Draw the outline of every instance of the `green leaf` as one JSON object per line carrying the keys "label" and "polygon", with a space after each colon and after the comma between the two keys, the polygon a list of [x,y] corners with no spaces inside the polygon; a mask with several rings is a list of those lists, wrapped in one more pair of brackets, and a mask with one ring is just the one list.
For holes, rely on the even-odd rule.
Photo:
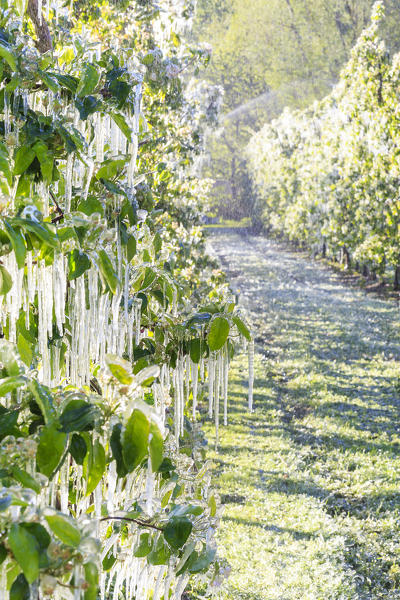
{"label": "green leaf", "polygon": [[7,551],[4,545],[5,544],[0,544],[0,565],[4,562],[7,557]]}
{"label": "green leaf", "polygon": [[92,404],[82,399],[74,399],[69,402],[63,411],[59,419],[61,427],[61,431],[65,433],[87,431],[93,429],[95,422],[99,419],[100,415],[99,409]]}
{"label": "green leaf", "polygon": [[78,87],[79,81],[78,79],[72,76],[64,74],[56,73],[50,73],[50,75],[56,79],[63,87],[67,89],[74,94],[75,94]]}
{"label": "green leaf", "polygon": [[40,485],[30,474],[23,470],[15,466],[12,469],[12,475],[22,486],[26,488],[33,489],[36,493],[40,493],[41,489]]}
{"label": "green leaf", "polygon": [[97,595],[99,579],[99,574],[98,569],[95,563],[91,562],[86,562],[84,566],[85,580],[88,586],[84,594],[84,600],[97,600]]}
{"label": "green leaf", "polygon": [[39,577],[39,555],[37,542],[34,536],[29,533],[21,524],[13,523],[11,526],[8,537],[8,544],[11,549],[16,560],[20,566],[29,584],[33,583]]}
{"label": "green leaf", "polygon": [[86,442],[84,438],[80,435],[76,433],[74,433],[71,440],[70,447],[70,452],[76,463],[82,466],[88,450]]}
{"label": "green leaf", "polygon": [[190,573],[198,573],[204,571],[206,571],[214,560],[216,555],[216,548],[204,548],[202,552],[198,553],[195,551],[191,556],[188,562],[188,569]]}
{"label": "green leaf", "polygon": [[5,91],[9,94],[10,94],[15,91],[17,87],[19,87],[22,82],[21,78],[18,74],[14,74],[11,78],[10,80],[5,87]]}
{"label": "green leaf", "polygon": [[197,364],[200,362],[201,356],[201,341],[199,338],[195,338],[190,341],[190,356],[193,363]]}
{"label": "green leaf", "polygon": [[12,71],[16,71],[17,70],[17,66],[16,59],[12,52],[11,51],[4,43],[0,42],[0,57],[4,59],[8,64],[12,70]]}
{"label": "green leaf", "polygon": [[125,159],[120,159],[118,160],[107,160],[102,163],[102,165],[96,174],[96,178],[99,179],[111,180],[115,178],[121,171],[124,167],[126,163]]}
{"label": "green leaf", "polygon": [[121,384],[125,385],[129,385],[133,382],[132,368],[131,363],[115,355],[109,354],[105,358],[106,364],[112,374]]}
{"label": "green leaf", "polygon": [[68,257],[68,279],[73,280],[79,277],[87,270],[91,267],[91,261],[86,253],[78,249],[74,249],[73,251],[69,252]]}
{"label": "green leaf", "polygon": [[186,326],[189,328],[194,325],[204,325],[208,323],[211,319],[212,317],[211,313],[207,312],[200,312],[202,313],[198,313],[193,316],[186,322]]}
{"label": "green leaf", "polygon": [[121,423],[116,423],[113,428],[112,433],[110,440],[110,444],[112,452],[113,458],[115,459],[116,463],[117,472],[118,476],[122,478],[126,476],[128,472],[125,465],[123,458],[122,450],[121,435],[122,427]]}
{"label": "green leaf", "polygon": [[14,223],[19,225],[23,228],[32,233],[40,240],[41,240],[47,244],[51,247],[57,249],[59,248],[59,240],[56,232],[51,228],[54,227],[46,223],[39,223],[35,221],[28,219],[23,219],[18,217],[13,220]]}
{"label": "green leaf", "polygon": [[76,92],[78,97],[82,98],[85,96],[90,95],[94,91],[98,84],[100,79],[100,74],[97,70],[96,67],[91,64],[87,64],[84,72],[79,83],[78,87]]}
{"label": "green leaf", "polygon": [[6,232],[9,238],[14,251],[17,264],[19,269],[23,268],[25,264],[26,254],[26,248],[25,241],[20,231],[13,228],[6,220],[4,223],[6,230]]}
{"label": "green leaf", "polygon": [[0,170],[4,175],[5,179],[6,179],[9,186],[11,186],[12,182],[12,173],[10,167],[10,162],[8,153],[7,149],[3,147],[1,143],[0,144]]}
{"label": "green leaf", "polygon": [[56,94],[60,91],[60,87],[58,82],[56,78],[55,78],[51,75],[45,72],[39,70],[40,76],[48,88],[50,90]]}
{"label": "green leaf", "polygon": [[53,176],[53,169],[54,163],[53,154],[49,150],[47,146],[43,141],[39,140],[34,144],[33,149],[40,164],[43,180],[48,183],[52,182]]}
{"label": "green leaf", "polygon": [[101,101],[93,96],[89,95],[82,100],[80,99],[76,99],[75,104],[76,108],[79,110],[80,120],[86,120],[90,114],[92,114],[98,110],[101,106]]}
{"label": "green leaf", "polygon": [[0,441],[5,437],[9,435],[14,435],[18,436],[19,432],[17,425],[18,418],[19,414],[19,410],[10,410],[0,414]]}
{"label": "green leaf", "polygon": [[251,334],[248,328],[241,318],[237,317],[239,316],[235,316],[234,318],[233,316],[233,321],[237,328],[240,334],[244,337],[249,341],[251,341]]}
{"label": "green leaf", "polygon": [[45,517],[48,524],[51,530],[58,539],[68,546],[77,547],[79,546],[81,539],[81,533],[72,520],[72,519],[64,515],[58,514]]}
{"label": "green leaf", "polygon": [[11,289],[13,284],[11,276],[4,266],[0,264],[0,295],[6,295]]}
{"label": "green leaf", "polygon": [[104,216],[104,209],[102,204],[95,196],[90,196],[86,199],[82,200],[79,204],[77,208],[78,211],[82,212],[88,216],[94,213],[98,213],[102,216]]}
{"label": "green leaf", "polygon": [[223,317],[215,317],[211,323],[210,329],[207,338],[209,347],[211,351],[217,351],[221,349],[224,345],[228,337],[230,329],[229,323],[227,319]]}
{"label": "green leaf", "polygon": [[153,472],[157,472],[163,460],[163,452],[164,444],[163,437],[157,425],[152,422],[150,424],[150,438],[149,447],[151,463]]}
{"label": "green leaf", "polygon": [[8,393],[20,387],[24,386],[27,382],[27,378],[21,375],[17,375],[15,376],[11,376],[0,380],[0,397],[4,396]]}
{"label": "green leaf", "polygon": [[107,572],[111,570],[117,559],[117,558],[113,553],[113,548],[111,548],[104,558],[102,562],[102,565],[103,571]]}
{"label": "green leaf", "polygon": [[106,466],[106,458],[104,449],[100,442],[97,439],[89,450],[84,462],[84,468],[87,484],[86,494],[89,495],[97,486],[104,474]]}
{"label": "green leaf", "polygon": [[122,446],[122,451],[124,463],[128,471],[129,472],[133,471],[142,461],[148,453],[148,442],[150,430],[150,424],[145,414],[139,410],[135,409],[128,421],[123,435]]}
{"label": "green leaf", "polygon": [[32,346],[24,336],[20,333],[18,336],[18,341],[17,343],[18,351],[22,360],[28,367],[32,364],[33,354]]}
{"label": "green leaf", "polygon": [[47,553],[47,549],[51,541],[51,537],[47,530],[44,526],[39,523],[35,522],[30,522],[28,523],[24,523],[24,527],[30,534],[34,536],[37,542],[39,554],[39,568],[44,568],[48,567],[50,562]]}
{"label": "green leaf", "polygon": [[184,545],[189,537],[193,527],[192,522],[186,517],[172,517],[168,522],[164,530],[164,536],[166,540],[173,549],[178,550]]}
{"label": "green leaf", "polygon": [[150,553],[152,549],[152,545],[153,541],[149,533],[142,533],[140,538],[135,548],[133,553],[135,557],[141,558],[146,557]]}
{"label": "green leaf", "polygon": [[42,430],[39,441],[36,458],[38,470],[49,478],[57,468],[64,453],[67,436],[65,433],[59,431],[56,424],[51,424],[44,427]]}
{"label": "green leaf", "polygon": [[20,175],[24,173],[31,164],[34,159],[36,155],[34,150],[30,147],[26,146],[18,147],[15,157],[14,166],[14,175]]}
{"label": "green leaf", "polygon": [[101,178],[100,181],[105,188],[110,192],[113,194],[126,196],[126,194],[124,190],[119,186],[113,182],[103,178]]}
{"label": "green leaf", "polygon": [[128,141],[132,141],[132,130],[131,128],[126,121],[125,117],[122,115],[118,113],[112,113],[111,116],[114,121],[128,140]]}
{"label": "green leaf", "polygon": [[165,542],[163,536],[160,536],[155,546],[152,550],[147,556],[147,560],[149,564],[154,565],[159,565],[168,564],[170,557],[171,553],[168,546]]}
{"label": "green leaf", "polygon": [[114,295],[120,282],[115,272],[110,259],[106,252],[102,249],[98,252],[99,260],[99,266],[102,277],[105,282]]}
{"label": "green leaf", "polygon": [[127,243],[127,259],[129,263],[136,254],[137,246],[136,238],[132,236],[130,236]]}
{"label": "green leaf", "polygon": [[28,582],[24,574],[20,573],[13,582],[10,589],[9,596],[9,600],[29,600],[31,596],[30,595],[30,587]]}
{"label": "green leaf", "polygon": [[122,108],[129,95],[131,90],[131,86],[127,83],[123,81],[115,80],[109,84],[109,89],[113,97],[117,100],[118,104],[118,108]]}
{"label": "green leaf", "polygon": [[55,416],[55,410],[53,404],[53,399],[48,388],[40,384],[35,380],[31,380],[29,383],[29,388],[33,395],[35,400],[39,407],[43,416],[45,423],[50,423],[54,420]]}

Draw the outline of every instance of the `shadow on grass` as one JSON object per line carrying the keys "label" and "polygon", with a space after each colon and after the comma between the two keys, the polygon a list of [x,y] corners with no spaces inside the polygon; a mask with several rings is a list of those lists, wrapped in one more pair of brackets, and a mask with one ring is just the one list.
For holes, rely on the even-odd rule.
{"label": "shadow on grass", "polygon": [[231,522],[232,524],[241,525],[248,527],[260,528],[260,529],[274,533],[281,534],[288,534],[292,536],[295,540],[309,540],[315,538],[315,534],[297,530],[289,528],[283,528],[275,525],[269,524],[264,523],[260,521],[249,520],[244,518],[227,516],[223,518],[225,522]]}

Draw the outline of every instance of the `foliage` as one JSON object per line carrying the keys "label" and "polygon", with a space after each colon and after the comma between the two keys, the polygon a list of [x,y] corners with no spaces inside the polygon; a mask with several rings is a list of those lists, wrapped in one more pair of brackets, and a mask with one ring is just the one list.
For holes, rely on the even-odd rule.
{"label": "foliage", "polygon": [[219,511],[204,463],[204,442],[196,421],[197,396],[203,395],[204,374],[208,372],[211,408],[219,420],[219,399],[233,351],[233,341],[245,327],[229,296],[221,273],[205,255],[203,237],[198,224],[208,189],[194,177],[192,165],[202,148],[203,130],[215,107],[209,105],[204,115],[194,85],[187,91],[188,69],[208,60],[208,52],[188,45],[183,36],[192,14],[192,3],[155,3],[145,0],[128,3],[87,1],[43,3],[18,1],[1,0],[0,27],[0,191],[0,291],[1,295],[0,386],[1,571],[0,586],[2,597],[19,598],[45,596],[59,599],[109,597],[180,598],[190,577],[201,578],[211,590],[224,574],[224,563],[217,558],[214,537]]}
{"label": "foliage", "polygon": [[398,191],[399,174],[398,147],[398,117],[399,55],[390,58],[378,36],[378,25],[383,15],[383,3],[376,3],[371,24],[363,33],[354,48],[350,61],[342,73],[340,81],[330,96],[303,112],[285,111],[281,117],[266,126],[253,138],[249,147],[250,166],[260,199],[259,208],[263,225],[273,231],[284,234],[319,251],[327,252],[334,256],[341,250],[346,257],[376,273],[384,273],[387,268],[396,268],[399,263],[399,214]]}
{"label": "foliage", "polygon": [[[301,0],[255,0],[251,2],[210,0],[200,0],[195,30],[199,40],[207,40],[214,46],[210,66],[204,74],[206,80],[223,85],[225,92],[221,128],[212,138],[209,149],[211,158],[204,172],[216,181],[212,196],[215,209],[225,217],[231,218],[251,215],[254,208],[244,160],[244,150],[255,131],[280,114],[285,106],[304,108],[316,99],[330,93],[359,35],[368,22],[373,0],[314,0],[308,3]],[[392,54],[400,48],[397,27],[399,0],[387,0],[387,18],[382,25],[382,34],[388,42],[388,48]]]}

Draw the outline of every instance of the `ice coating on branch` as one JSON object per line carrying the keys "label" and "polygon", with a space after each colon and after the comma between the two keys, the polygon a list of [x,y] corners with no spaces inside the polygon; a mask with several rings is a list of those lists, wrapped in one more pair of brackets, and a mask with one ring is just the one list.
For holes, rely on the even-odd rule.
{"label": "ice coating on branch", "polygon": [[[141,258],[129,265],[118,222],[102,234],[101,241],[88,247],[77,239],[76,231],[87,217],[90,222],[89,235],[102,218],[85,213],[81,207],[93,200],[97,172],[104,161],[129,155],[121,181],[122,191],[132,200],[138,181],[138,155],[141,120],[142,86],[139,77],[135,77],[133,114],[123,115],[133,135],[126,135],[109,115],[98,113],[82,120],[77,109],[56,91],[16,89],[14,96],[4,95],[4,124],[8,142],[23,135],[23,129],[12,114],[16,101],[25,117],[32,111],[38,111],[53,125],[64,120],[82,145],[55,161],[59,178],[51,183],[31,179],[29,194],[29,205],[17,216],[43,228],[42,235],[59,233],[59,239],[47,254],[34,245],[28,246],[25,268],[19,268],[13,252],[2,257],[3,264],[10,274],[13,284],[9,294],[0,297],[0,321],[11,342],[17,342],[17,322],[24,311],[26,330],[32,328],[31,313],[38,331],[38,345],[33,348],[32,364],[26,366],[38,372],[38,381],[52,388],[58,403],[66,402],[62,395],[68,385],[87,391],[99,369],[102,374],[108,353],[133,359],[136,348],[153,333],[148,323],[143,300],[132,287],[133,274]],[[96,556],[96,538],[102,539],[102,561],[109,553],[117,559],[109,572],[100,574],[100,598],[118,598],[121,593],[129,600],[136,598],[181,598],[188,580],[187,575],[176,577],[172,558],[168,565],[149,565],[146,559],[132,556],[141,531],[134,523],[128,525],[129,535],[126,541],[101,518],[106,508],[108,515],[132,509],[133,500],[138,499],[147,519],[160,510],[160,499],[165,492],[159,474],[153,473],[150,459],[147,467],[129,474],[123,481],[117,474],[115,461],[111,461],[103,478],[90,491],[86,475],[89,459],[82,465],[74,464],[69,454],[65,452],[62,465],[49,482],[44,478],[43,488],[37,499],[38,504],[73,516],[91,534],[80,543],[87,556]],[[197,416],[199,389],[206,373],[204,359],[197,364],[181,352],[173,369],[167,362],[162,365],[160,377],[146,392],[153,397],[152,417],[163,435],[167,429],[169,414],[174,414],[176,446],[185,431],[185,415]],[[225,399],[226,356],[224,351],[213,355],[208,364],[211,393],[210,407],[218,429],[220,397]],[[184,30],[185,19],[170,20],[169,11],[181,15],[186,2],[162,2],[160,38],[167,46],[169,42],[168,26],[178,34]],[[154,259],[156,253],[146,237],[151,214],[139,206],[137,221],[128,232],[137,239],[138,253],[145,251]],[[85,592],[85,574],[82,565],[74,568],[74,588],[58,585],[53,593],[54,600],[81,600]],[[58,20],[68,16],[68,4],[60,0],[37,0],[40,20]],[[182,303],[176,285],[165,276],[169,286],[164,286],[163,310],[179,322]],[[107,383],[103,394],[112,411],[115,403],[119,400],[128,415],[134,402],[142,402],[145,395],[143,389],[120,398]],[[99,246],[108,254],[119,280],[113,289],[105,289],[104,275],[99,266]],[[77,251],[80,259],[85,252],[90,258],[90,266],[77,276],[71,275],[73,251]],[[95,431],[92,442],[105,448],[109,459],[109,431]],[[123,200],[113,197],[104,209],[119,213]],[[179,76],[178,66],[170,60],[166,72],[171,79]],[[6,586],[6,569],[0,570],[0,597]],[[87,58],[100,59],[101,49],[97,47],[88,51]],[[69,228],[76,233],[65,243],[60,239]],[[32,46],[24,54],[24,59],[37,57]],[[16,185],[9,195],[18,201]],[[15,520],[19,517],[20,507],[13,507]],[[148,306],[153,309],[157,302],[150,297]],[[81,40],[85,42],[88,33],[82,28]],[[39,589],[33,587],[32,596],[39,597]],[[132,59],[129,71],[137,66]],[[169,342],[165,334],[164,347]],[[57,66],[62,71],[62,60]],[[71,442],[71,431],[66,442]]]}

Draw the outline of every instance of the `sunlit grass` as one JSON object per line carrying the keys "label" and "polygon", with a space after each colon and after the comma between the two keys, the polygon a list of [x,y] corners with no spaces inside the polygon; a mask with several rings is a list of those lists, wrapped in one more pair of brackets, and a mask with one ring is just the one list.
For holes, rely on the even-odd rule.
{"label": "sunlit grass", "polygon": [[[400,481],[399,368],[395,359],[399,349],[399,322],[395,306],[343,287],[333,273],[261,240],[244,241],[237,233],[215,237],[214,246],[229,264],[233,286],[242,293],[242,302],[251,314],[257,342],[255,412],[248,415],[246,402],[247,380],[246,358],[242,355],[235,360],[231,376],[231,410],[229,427],[222,430],[220,452],[209,452],[214,464],[214,478],[226,508],[219,539],[220,551],[232,564],[232,575],[224,585],[221,597],[225,600],[394,600],[400,597]],[[213,427],[205,425],[209,440],[213,443]]]}

